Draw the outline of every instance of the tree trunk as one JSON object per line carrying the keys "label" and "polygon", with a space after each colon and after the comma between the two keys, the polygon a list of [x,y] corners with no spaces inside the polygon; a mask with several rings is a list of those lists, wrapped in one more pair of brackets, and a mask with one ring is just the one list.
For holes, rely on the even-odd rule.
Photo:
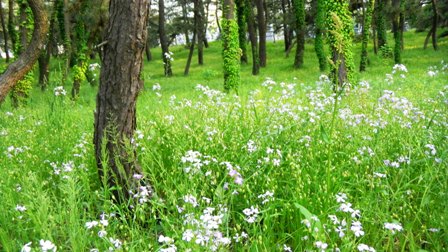
{"label": "tree trunk", "polygon": [[235,5],[233,0],[223,0],[223,33],[222,32],[223,51],[224,79],[224,91],[229,92],[232,90],[237,92],[240,80],[240,60],[238,30],[238,25],[235,19],[234,13]]}
{"label": "tree trunk", "polygon": [[194,3],[195,3],[194,10],[195,8],[194,15],[196,20],[195,23],[195,27],[198,39],[198,44],[197,42],[198,50],[198,63],[199,65],[203,65],[203,53],[205,36],[204,31],[204,9],[203,0],[195,0]]}
{"label": "tree trunk", "polygon": [[294,8],[296,20],[296,33],[297,47],[294,64],[294,68],[301,68],[303,64],[304,51],[305,45],[305,1],[303,0],[294,0]]}
{"label": "tree trunk", "polygon": [[376,26],[377,30],[378,46],[379,50],[382,47],[387,45],[387,34],[385,18],[385,8],[386,0],[377,0],[378,6],[377,4],[376,17]]}
{"label": "tree trunk", "polygon": [[327,66],[327,61],[324,44],[323,35],[324,37],[325,23],[325,4],[324,0],[317,0],[317,10],[315,22],[315,31],[316,35],[315,40],[315,49],[319,62],[319,67],[320,71],[325,71]]}
{"label": "tree trunk", "polygon": [[[189,74],[189,70],[191,65],[192,58],[194,53],[194,49],[196,41],[197,34],[196,33],[197,30],[195,28],[193,31],[193,35],[189,50],[189,54],[187,59],[187,63],[184,72],[184,76],[186,76]],[[194,27],[196,27],[197,26],[196,21],[198,20],[194,19]],[[197,0],[195,0],[196,3]],[[200,43],[200,42],[201,41],[197,42]]]}
{"label": "tree trunk", "polygon": [[169,53],[168,41],[167,40],[165,28],[165,11],[164,0],[159,0],[158,6],[159,8],[159,37],[162,50],[162,55],[164,66],[164,75],[168,77],[172,76],[171,61],[171,57]]}
{"label": "tree trunk", "polygon": [[20,4],[20,23],[19,27],[20,37],[20,43],[19,52],[20,54],[23,50],[23,49],[27,47],[28,41],[28,28],[26,25],[28,22],[28,16],[26,12],[26,10],[28,6],[28,5],[25,1]]}
{"label": "tree trunk", "polygon": [[34,18],[34,29],[32,37],[30,42],[28,46],[24,52],[17,58],[17,60],[9,65],[6,70],[0,77],[0,104],[2,100],[3,101],[9,91],[19,80],[23,78],[28,71],[30,71],[34,64],[38,58],[41,51],[43,47],[43,43],[48,30],[48,21],[46,12],[42,0],[28,0],[29,5],[31,8]]}
{"label": "tree trunk", "polygon": [[8,32],[6,28],[5,20],[4,15],[3,6],[4,5],[0,4],[0,14],[1,24],[3,32],[3,37],[5,50],[6,58],[6,62],[9,62],[10,58],[9,54],[8,37]]}
{"label": "tree trunk", "polygon": [[133,174],[141,174],[141,168],[137,165],[136,152],[131,140],[136,128],[136,103],[139,92],[143,86],[143,82],[140,78],[141,71],[143,66],[143,54],[146,42],[147,31],[148,5],[148,0],[111,0],[109,8],[110,18],[104,40],[108,42],[103,49],[102,65],[95,117],[94,141],[96,161],[100,178],[111,188],[118,187],[119,189],[114,191],[115,200],[122,202],[129,200],[132,192],[136,192],[138,181],[133,178]]}
{"label": "tree trunk", "polygon": [[265,12],[263,0],[255,0],[257,9],[258,30],[259,34],[259,53],[260,67],[266,67],[267,58],[266,53],[266,27]]}
{"label": "tree trunk", "polygon": [[374,6],[374,1],[376,0],[370,0],[367,2],[367,6],[363,6],[363,10],[362,31],[362,46],[361,53],[360,72],[361,72],[365,71],[367,66],[368,60],[368,53],[367,49],[370,33],[370,28],[372,17],[372,13]]}
{"label": "tree trunk", "polygon": [[186,28],[189,27],[188,15],[187,6],[187,1],[183,0],[185,1],[179,1],[181,2],[182,16],[183,21],[185,29],[184,30],[185,42],[186,40],[186,46],[190,46],[189,29]]}
{"label": "tree trunk", "polygon": [[401,40],[402,42],[401,36],[399,18],[400,18],[402,1],[400,0],[392,0],[393,9],[392,22],[394,39],[395,43],[394,48],[394,60],[395,64],[401,64]]}
{"label": "tree trunk", "polygon": [[150,50],[151,45],[150,44],[148,39],[145,47],[145,52],[148,63],[150,61],[152,61],[152,57],[151,48]]}
{"label": "tree trunk", "polygon": [[41,88],[42,91],[45,91],[47,87],[49,80],[49,72],[50,74],[49,68],[50,58],[53,52],[54,37],[56,28],[57,14],[56,10],[57,6],[57,2],[55,0],[53,8],[53,11],[51,15],[49,29],[49,33],[46,44],[45,48],[46,50],[40,54],[38,61],[39,69],[39,84]]}
{"label": "tree trunk", "polygon": [[63,10],[64,26],[64,32],[63,36],[64,42],[64,51],[66,59],[65,60],[65,66],[63,74],[63,81],[62,79],[63,84],[64,84],[66,80],[69,73],[71,56],[72,52],[71,45],[71,36],[70,38],[71,30],[70,18],[69,5],[69,0],[63,0],[63,4],[64,6]]}
{"label": "tree trunk", "polygon": [[281,3],[282,12],[283,16],[282,15],[283,27],[284,43],[285,49],[284,47],[285,52],[287,51],[289,47],[291,42],[291,38],[289,36],[289,29],[287,19],[288,11],[287,13],[287,8],[286,4],[287,0],[282,0]]}
{"label": "tree trunk", "polygon": [[245,0],[245,3],[247,7],[247,21],[248,25],[249,39],[251,44],[252,60],[252,74],[254,75],[258,75],[259,73],[260,66],[259,61],[258,49],[258,45],[257,32],[255,24],[255,19],[253,9],[252,0]]}
{"label": "tree trunk", "polygon": [[[16,36],[14,20],[15,20],[14,9],[14,2],[13,0],[9,0],[8,3],[8,9],[9,7],[8,16],[8,28],[9,36],[11,40],[11,45],[12,51],[14,51],[16,47]],[[14,56],[17,57],[17,55]]]}
{"label": "tree trunk", "polygon": [[218,37],[219,39],[221,32],[222,34],[222,29],[221,27],[218,13],[219,9],[219,4],[220,0],[216,0],[215,16],[218,29],[219,33]]}
{"label": "tree trunk", "polygon": [[437,39],[437,32],[438,20],[439,12],[438,14],[437,4],[436,0],[432,0],[431,3],[432,1],[433,18],[432,23],[432,43],[434,50],[438,50]]}
{"label": "tree trunk", "polygon": [[374,53],[376,55],[378,54],[378,50],[377,37],[377,31],[376,26],[374,21],[372,24],[372,38]]}
{"label": "tree trunk", "polygon": [[247,64],[248,62],[246,42],[247,24],[247,17],[246,19],[247,12],[247,8],[245,4],[244,0],[236,0],[235,2],[237,10],[237,18],[239,37],[239,43],[241,51],[241,55],[240,59],[242,64]]}

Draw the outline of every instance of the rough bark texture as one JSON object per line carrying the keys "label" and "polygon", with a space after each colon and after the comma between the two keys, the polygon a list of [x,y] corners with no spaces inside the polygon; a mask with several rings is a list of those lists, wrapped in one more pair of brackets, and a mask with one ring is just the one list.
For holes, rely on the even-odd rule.
{"label": "rough bark texture", "polygon": [[257,19],[258,23],[259,39],[259,51],[260,67],[266,67],[267,56],[266,55],[266,25],[265,10],[263,0],[255,0],[257,9]]}
{"label": "rough bark texture", "polygon": [[387,35],[385,17],[385,0],[377,0],[376,19],[377,36],[378,40],[378,48],[380,48],[387,45]]}
{"label": "rough bark texture", "polygon": [[400,29],[401,30],[399,21],[401,13],[401,0],[392,0],[393,10],[393,18],[392,22],[394,39],[395,43],[394,50],[394,58],[395,64],[401,64],[401,44],[402,40],[401,35]]}
{"label": "rough bark texture", "polygon": [[224,83],[224,91],[229,92],[232,90],[237,92],[239,87],[240,79],[240,51],[239,42],[238,25],[235,19],[235,4],[233,0],[224,0],[223,3],[222,37],[223,51]]}
{"label": "rough bark texture", "polygon": [[117,186],[122,189],[114,192],[117,201],[128,200],[130,196],[129,191],[134,189],[136,182],[132,176],[136,173],[142,173],[136,161],[135,152],[131,142],[136,126],[136,105],[137,97],[143,85],[140,75],[142,70],[143,54],[146,42],[147,31],[146,27],[148,15],[148,0],[111,0],[109,9],[110,17],[104,40],[108,41],[103,50],[102,65],[95,117],[94,143],[95,147],[95,155],[98,167],[99,175],[102,181],[106,181],[111,188]]}
{"label": "rough bark texture", "polygon": [[165,76],[169,77],[172,76],[171,62],[168,56],[169,52],[169,48],[165,29],[165,11],[164,0],[159,0],[158,6],[159,8],[159,37],[162,50],[162,56],[164,64],[164,72]]}
{"label": "rough bark texture", "polygon": [[5,97],[11,88],[31,69],[38,58],[43,47],[43,45],[48,29],[48,20],[47,16],[42,0],[28,0],[29,6],[30,6],[34,16],[34,29],[32,37],[30,43],[26,49],[15,62],[11,63],[6,70],[0,77],[0,102],[4,100]]}

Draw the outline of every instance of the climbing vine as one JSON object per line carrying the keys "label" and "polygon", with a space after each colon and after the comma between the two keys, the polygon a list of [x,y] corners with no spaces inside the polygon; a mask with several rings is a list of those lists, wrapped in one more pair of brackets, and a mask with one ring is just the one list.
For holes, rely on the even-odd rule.
{"label": "climbing vine", "polygon": [[353,23],[351,14],[349,10],[348,1],[338,0],[328,0],[326,3],[326,9],[331,14],[327,16],[326,21],[328,32],[328,41],[332,52],[331,69],[330,76],[332,81],[335,86],[335,89],[345,84],[351,84],[354,80],[354,62],[352,49],[353,27]]}
{"label": "climbing vine", "polygon": [[238,25],[236,21],[228,19],[223,19],[222,22],[223,35],[222,33],[223,49],[224,77],[224,88],[227,93],[231,90],[237,91],[240,81],[240,62],[241,50],[239,46]]}
{"label": "climbing vine", "polygon": [[362,46],[361,57],[360,70],[361,72],[366,70],[368,60],[368,56],[367,47],[369,39],[370,33],[370,28],[372,19],[372,15],[375,2],[375,0],[369,0],[367,4],[367,8],[364,16],[362,34]]}
{"label": "climbing vine", "polygon": [[317,0],[317,9],[315,29],[316,34],[315,39],[315,49],[319,62],[319,67],[320,71],[325,71],[327,67],[327,62],[324,44],[323,36],[325,29],[326,10],[325,1],[323,0]]}

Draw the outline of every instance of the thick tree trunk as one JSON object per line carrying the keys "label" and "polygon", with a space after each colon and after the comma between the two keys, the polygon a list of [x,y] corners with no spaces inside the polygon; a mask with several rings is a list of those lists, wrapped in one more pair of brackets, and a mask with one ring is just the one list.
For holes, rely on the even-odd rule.
{"label": "thick tree trunk", "polygon": [[64,84],[66,80],[69,73],[72,50],[71,45],[71,36],[70,38],[71,30],[70,17],[69,4],[69,0],[63,0],[63,5],[64,31],[63,37],[64,41],[64,51],[66,59],[65,60],[65,66],[63,74],[63,82]]}
{"label": "thick tree trunk", "polygon": [[401,0],[392,0],[393,10],[392,24],[393,30],[394,39],[395,43],[394,48],[394,58],[395,64],[401,64],[401,40],[402,42],[401,36],[400,25],[399,21],[401,12]]}
{"label": "thick tree trunk", "polygon": [[[185,0],[184,1],[180,1],[181,5],[182,13],[182,17],[184,25],[184,27],[189,27],[188,13],[187,8],[187,1]],[[186,44],[186,46],[189,46],[190,44],[189,29],[185,28],[187,29],[184,29],[184,33]]]}
{"label": "thick tree trunk", "polygon": [[100,179],[107,182],[110,187],[118,187],[119,190],[114,191],[115,201],[126,202],[130,197],[130,193],[137,189],[138,181],[133,178],[133,174],[141,174],[141,170],[137,163],[135,149],[131,142],[136,126],[136,105],[137,97],[143,85],[140,75],[143,65],[143,54],[146,42],[147,31],[146,27],[148,15],[148,0],[111,0],[109,9],[110,19],[104,41],[108,41],[103,48],[103,55],[99,89],[97,97],[97,103],[95,115],[95,122],[94,139],[95,153]]}
{"label": "thick tree trunk", "polygon": [[315,41],[315,49],[319,62],[319,67],[320,71],[325,71],[327,66],[327,59],[325,51],[324,42],[324,38],[323,40],[324,35],[325,25],[325,4],[324,0],[317,0],[317,11],[315,19],[315,30],[316,34]]}
{"label": "thick tree trunk", "polygon": [[57,19],[57,14],[56,10],[57,6],[57,2],[55,0],[53,8],[53,13],[51,14],[49,30],[49,34],[47,39],[45,48],[46,50],[41,53],[38,60],[39,70],[39,84],[41,88],[42,91],[45,91],[47,87],[49,80],[49,72],[50,74],[49,67],[50,59],[53,52],[53,48],[55,43],[54,38],[56,32],[55,32],[57,25],[56,23]]}
{"label": "thick tree trunk", "polygon": [[259,53],[260,67],[266,67],[267,60],[266,51],[266,22],[264,5],[263,0],[255,0],[257,9],[258,30],[259,34]]}
{"label": "thick tree trunk", "polygon": [[28,5],[26,2],[22,2],[19,7],[20,8],[20,12],[19,16],[20,20],[19,30],[20,34],[20,50],[18,50],[20,54],[23,50],[23,49],[27,47],[28,41],[28,28],[26,25],[28,22],[28,16],[26,12]]}
{"label": "thick tree trunk", "polygon": [[3,36],[5,52],[6,56],[6,62],[9,62],[10,58],[9,52],[8,39],[8,32],[6,28],[5,20],[4,15],[3,6],[4,5],[0,4],[0,14],[1,24],[3,32]]}
{"label": "thick tree trunk", "polygon": [[42,0],[27,0],[34,16],[34,29],[32,37],[30,42],[28,46],[24,52],[20,55],[16,61],[10,64],[6,70],[0,77],[0,103],[2,102],[9,91],[19,80],[23,78],[28,71],[30,71],[39,56],[40,52],[43,48],[43,44],[48,30],[48,21],[46,12]]}
{"label": "thick tree trunk", "polygon": [[219,6],[220,0],[216,0],[215,16],[218,29],[219,33],[218,37],[220,37],[221,32],[222,34],[222,29],[220,23],[218,12],[219,10]]}
{"label": "thick tree trunk", "polygon": [[172,76],[171,62],[169,54],[169,48],[167,39],[166,35],[165,26],[166,19],[165,21],[165,9],[164,0],[159,0],[158,6],[159,8],[159,37],[162,50],[162,56],[164,64],[164,75],[168,77]]}
{"label": "thick tree trunk", "polygon": [[255,19],[253,11],[253,8],[251,0],[245,0],[245,4],[246,4],[248,9],[247,16],[248,29],[249,35],[249,39],[251,44],[252,58],[252,74],[254,75],[258,75],[259,73],[260,66],[259,61],[258,50],[258,46],[257,33],[255,23]]}

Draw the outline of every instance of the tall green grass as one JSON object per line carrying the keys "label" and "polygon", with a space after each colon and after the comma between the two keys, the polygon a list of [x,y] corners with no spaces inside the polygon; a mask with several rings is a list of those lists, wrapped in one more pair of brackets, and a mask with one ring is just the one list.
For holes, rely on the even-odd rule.
{"label": "tall green grass", "polygon": [[[282,43],[269,44],[267,65],[256,78],[250,75],[251,65],[242,66],[242,85],[238,96],[222,94],[220,47],[218,41],[206,50],[204,67],[193,63],[189,77],[182,76],[187,51],[181,47],[174,47],[173,78],[164,78],[161,59],[146,63],[144,71],[145,87],[138,101],[138,128],[134,140],[144,177],[150,181],[154,191],[153,197],[146,197],[144,188],[134,192],[136,199],[127,206],[114,205],[109,196],[111,188],[102,188],[97,173],[92,144],[93,121],[96,87],[82,86],[79,100],[75,102],[64,96],[53,96],[53,87],[62,85],[59,71],[53,72],[51,86],[47,92],[34,91],[27,106],[13,111],[8,102],[0,107],[0,251],[19,251],[27,244],[35,251],[41,251],[45,241],[53,243],[59,251],[169,251],[175,247],[180,251],[337,251],[367,251],[368,247],[381,251],[443,251],[447,249],[448,169],[448,72],[447,63],[448,41],[440,41],[440,51],[422,50],[423,34],[406,33],[403,57],[407,72],[393,71],[393,61],[370,54],[371,62],[367,72],[357,76],[360,83],[344,94],[335,96],[329,83],[321,76],[311,42],[306,47],[305,67],[299,70],[292,69],[293,58],[284,58]],[[434,76],[427,75],[430,67],[438,73]],[[386,82],[386,74],[392,74],[393,81]]]}

